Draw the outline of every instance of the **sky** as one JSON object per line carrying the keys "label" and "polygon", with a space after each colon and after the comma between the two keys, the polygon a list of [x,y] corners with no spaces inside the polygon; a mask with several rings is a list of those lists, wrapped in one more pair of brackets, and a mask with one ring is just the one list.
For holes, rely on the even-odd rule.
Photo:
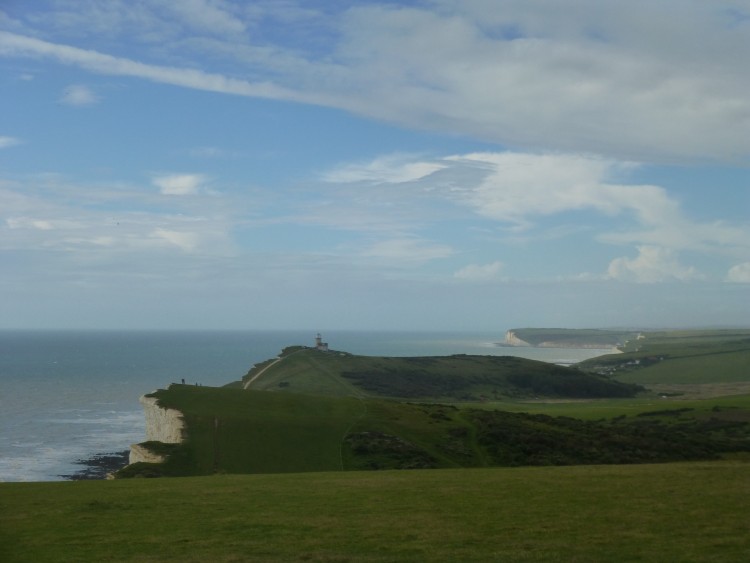
{"label": "sky", "polygon": [[0,0],[0,329],[323,329],[501,331],[512,327],[631,328],[750,326],[750,3],[746,0],[446,0],[380,1],[305,0]]}

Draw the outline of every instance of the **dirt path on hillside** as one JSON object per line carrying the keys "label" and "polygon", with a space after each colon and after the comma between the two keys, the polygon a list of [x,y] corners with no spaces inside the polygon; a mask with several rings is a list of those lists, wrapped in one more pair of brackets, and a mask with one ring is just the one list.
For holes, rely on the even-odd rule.
{"label": "dirt path on hillside", "polygon": [[243,387],[244,390],[248,389],[251,384],[256,380],[265,372],[270,368],[280,362],[285,357],[280,357],[265,367],[250,379]]}
{"label": "dirt path on hillside", "polygon": [[303,350],[298,350],[285,356],[281,356],[265,367],[251,378],[249,381],[244,384],[243,389],[248,389],[252,383],[256,380],[269,369],[281,361]]}

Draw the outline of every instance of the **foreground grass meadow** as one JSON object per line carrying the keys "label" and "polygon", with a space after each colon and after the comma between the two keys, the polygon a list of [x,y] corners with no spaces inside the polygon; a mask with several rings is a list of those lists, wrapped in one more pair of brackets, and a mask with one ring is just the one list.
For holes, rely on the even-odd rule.
{"label": "foreground grass meadow", "polygon": [[750,464],[749,460],[648,465],[543,467],[246,475],[104,481],[0,484],[0,560],[5,562],[96,561],[354,561],[750,561]]}

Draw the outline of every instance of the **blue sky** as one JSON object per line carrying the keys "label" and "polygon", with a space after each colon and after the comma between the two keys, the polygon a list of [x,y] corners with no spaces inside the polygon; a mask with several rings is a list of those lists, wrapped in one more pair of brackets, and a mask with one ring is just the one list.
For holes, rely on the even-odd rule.
{"label": "blue sky", "polygon": [[0,328],[418,329],[500,331],[513,326],[619,327],[747,326],[750,322],[750,115],[750,7],[745,1],[471,0],[379,1],[79,0],[4,1],[0,13]]}

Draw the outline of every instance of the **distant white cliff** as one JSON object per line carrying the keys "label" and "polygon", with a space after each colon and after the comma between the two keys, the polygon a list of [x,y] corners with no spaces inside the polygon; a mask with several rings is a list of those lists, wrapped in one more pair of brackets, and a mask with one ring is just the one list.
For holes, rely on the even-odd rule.
{"label": "distant white cliff", "polygon": [[[182,413],[175,409],[164,408],[158,405],[156,398],[143,395],[138,401],[143,405],[146,425],[146,441],[153,441],[167,443],[179,443],[183,441],[185,425]],[[140,462],[159,463],[164,462],[164,457],[152,452],[141,444],[133,444],[130,449],[129,464]]]}
{"label": "distant white cliff", "polygon": [[525,347],[529,347],[533,345],[521,339],[516,335],[514,331],[508,330],[505,335],[505,340],[504,344],[508,346]]}

